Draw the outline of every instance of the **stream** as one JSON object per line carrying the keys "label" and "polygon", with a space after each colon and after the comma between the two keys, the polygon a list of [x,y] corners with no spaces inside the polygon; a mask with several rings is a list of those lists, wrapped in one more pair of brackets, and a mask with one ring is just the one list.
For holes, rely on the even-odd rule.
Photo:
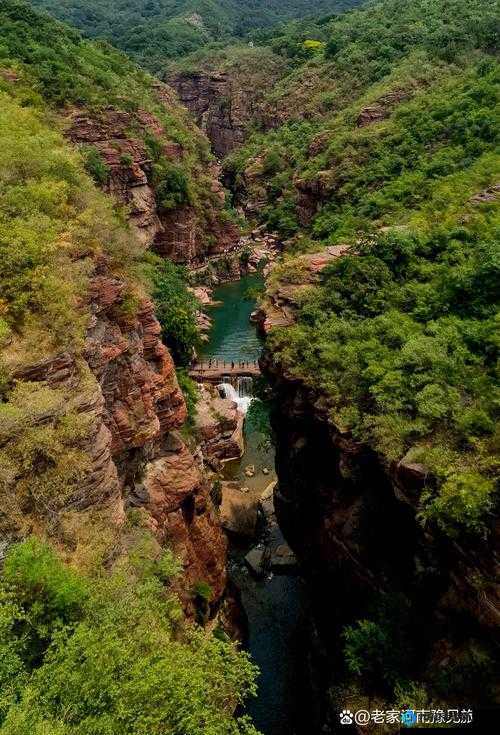
{"label": "stream", "polygon": [[[244,556],[253,548],[284,543],[279,527],[273,524],[263,527],[257,538],[247,542],[231,538],[228,566],[230,577],[239,589],[248,620],[249,637],[248,646],[253,660],[260,669],[257,697],[248,703],[247,710],[258,730],[265,735],[295,735],[299,712],[300,687],[299,683],[300,655],[301,586],[299,577],[293,574],[267,574],[264,579],[258,579],[249,571]],[[258,359],[263,346],[249,315],[255,308],[255,299],[245,297],[248,291],[263,283],[261,275],[249,275],[237,281],[221,285],[213,290],[213,300],[218,303],[209,310],[213,325],[202,353],[203,358],[233,361]],[[274,470],[274,449],[264,442],[250,411],[244,427],[245,451],[241,459],[228,462],[225,467],[225,478],[239,481],[253,497],[260,498],[262,494],[276,478]],[[245,411],[252,399],[250,383],[242,382],[232,396]],[[244,471],[250,465],[255,466],[255,475],[249,478]]]}

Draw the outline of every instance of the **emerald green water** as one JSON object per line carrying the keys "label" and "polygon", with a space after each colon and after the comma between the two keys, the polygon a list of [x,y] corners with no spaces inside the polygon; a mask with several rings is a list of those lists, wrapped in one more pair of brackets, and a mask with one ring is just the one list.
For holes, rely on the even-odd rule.
{"label": "emerald green water", "polygon": [[[302,664],[299,633],[302,613],[300,581],[296,576],[271,575],[262,580],[255,579],[246,568],[244,557],[251,547],[264,542],[264,537],[258,536],[254,540],[230,545],[230,576],[240,590],[249,625],[249,650],[260,671],[257,697],[248,702],[247,711],[262,735],[293,735],[297,732],[300,706],[299,674]],[[200,356],[200,360],[253,361],[259,358],[262,346],[254,325],[249,321],[250,314],[256,307],[255,300],[243,298],[249,288],[259,287],[263,282],[261,275],[252,275],[214,289],[213,299],[221,303],[210,309],[212,328]],[[263,491],[276,476],[274,469],[274,448],[264,443],[250,412],[244,425],[245,449],[243,457],[225,464],[225,478],[238,480],[249,495],[259,499]],[[244,471],[251,465],[256,474],[249,478]],[[276,526],[273,533],[279,535],[274,544],[282,543],[282,536]]]}
{"label": "emerald green water", "polygon": [[251,313],[255,308],[255,301],[251,299],[245,299],[245,293],[251,288],[256,288],[263,285],[263,279],[259,273],[243,277],[239,281],[222,284],[213,290],[213,300],[220,303],[209,310],[209,314],[213,321],[213,325],[209,335],[209,341],[202,346],[200,357],[205,360],[209,358],[223,360],[227,362],[243,360],[252,362],[258,359],[263,345],[249,319]]}

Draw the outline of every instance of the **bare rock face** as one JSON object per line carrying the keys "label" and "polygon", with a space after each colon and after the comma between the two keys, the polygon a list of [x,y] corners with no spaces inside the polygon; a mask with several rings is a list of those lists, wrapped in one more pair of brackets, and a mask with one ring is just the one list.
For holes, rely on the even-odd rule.
{"label": "bare rock face", "polygon": [[140,302],[136,317],[119,318],[119,310],[125,286],[123,282],[100,274],[91,281],[91,309],[93,314],[89,328],[85,353],[87,361],[99,383],[106,406],[105,421],[111,433],[113,454],[117,454],[128,449],[141,447],[165,433],[182,425],[186,417],[185,403],[177,382],[172,358],[160,338],[160,326],[154,315],[152,303],[145,299]]}
{"label": "bare rock face", "polygon": [[[183,587],[189,589],[198,581],[207,581],[212,590],[212,601],[217,601],[223,594],[226,582],[225,562],[226,554],[226,542],[208,500],[208,487],[193,456],[178,435],[174,433],[168,438],[153,460],[146,465],[143,483],[147,495],[144,506],[151,515],[154,522],[156,534],[161,542],[169,545],[182,561],[185,569]],[[189,595],[185,595],[186,605],[190,608],[192,604]]]}
{"label": "bare rock face", "polygon": [[[108,171],[107,179],[103,186],[104,190],[114,195],[130,207],[129,221],[143,247],[149,247],[162,229],[156,203],[155,195],[149,180],[151,164],[144,142],[138,138],[131,138],[129,131],[143,124],[148,131],[156,134],[164,131],[157,121],[148,117],[146,112],[136,113],[121,111],[110,108],[95,116],[87,110],[83,111],[77,110],[70,116],[67,134],[71,141],[77,144],[91,146],[97,150]],[[165,147],[164,152],[172,161],[177,159],[176,151]]]}
{"label": "bare rock face", "polygon": [[[96,263],[90,286],[87,305],[91,312],[84,355],[97,383],[95,438],[89,450],[94,458],[94,469],[89,480],[95,487],[88,498],[115,494],[123,511],[116,514],[117,523],[122,523],[128,505],[145,508],[158,540],[172,549],[184,565],[182,597],[187,614],[194,614],[190,587],[200,580],[210,583],[214,607],[222,595],[226,584],[225,565],[226,551],[224,537],[212,510],[207,484],[195,459],[176,433],[186,420],[186,405],[178,384],[172,359],[161,339],[161,331],[151,301],[134,293],[135,309],[125,308],[130,285],[111,275],[105,260]],[[152,165],[144,140],[146,134],[153,134],[163,147],[162,156],[175,165],[183,161],[183,151],[180,145],[169,140],[161,123],[155,116],[144,110],[129,112],[109,108],[96,113],[79,110],[73,112],[68,122],[67,136],[76,144],[95,148],[108,173],[103,189],[127,205],[130,224],[143,248],[155,248],[160,254],[182,263],[198,262],[210,253],[234,246],[239,236],[238,229],[218,216],[226,197],[218,180],[219,169],[212,163],[204,173],[209,186],[202,228],[195,208],[187,204],[165,211],[158,204],[152,181]],[[158,83],[157,95],[161,103],[169,107],[176,104],[173,91]]]}
{"label": "bare rock face", "polygon": [[243,56],[228,66],[200,71],[189,71],[171,75],[167,81],[176,90],[181,101],[192,114],[199,127],[204,131],[211,142],[213,151],[218,158],[223,158],[246,139],[250,122],[257,121],[266,127],[272,127],[273,120],[265,101],[265,96],[279,77],[285,65],[284,60],[274,55],[264,58],[257,58],[253,50],[247,49],[248,57]]}
{"label": "bare rock face", "polygon": [[374,102],[373,105],[365,107],[360,113],[357,119],[357,127],[364,127],[388,118],[396,106],[407,99],[411,95],[405,90],[398,89],[384,95]]}
{"label": "bare rock face", "polygon": [[[126,504],[145,508],[150,515],[152,527],[160,543],[168,545],[182,561],[184,570],[181,592],[187,614],[195,614],[189,591],[198,580],[208,582],[212,590],[212,600],[215,604],[223,593],[226,581],[225,568],[226,551],[224,537],[211,508],[207,484],[192,454],[175,431],[183,425],[187,416],[185,401],[178,384],[172,359],[160,338],[161,330],[150,301],[142,298],[134,315],[121,315],[120,309],[125,288],[124,283],[107,275],[105,265],[101,263],[98,274],[91,282],[90,305],[92,313],[85,351],[87,361],[99,385],[103,423],[100,440],[96,442],[93,451],[101,460],[114,458],[115,484],[118,476]],[[101,444],[107,438],[107,455]]]}
{"label": "bare rock face", "polygon": [[248,99],[244,99],[243,90],[236,88],[229,76],[223,73],[214,72],[210,74],[196,73],[185,73],[175,77],[172,81],[182,103],[189,109],[197,123],[204,131],[210,139],[215,155],[222,158],[245,138],[245,123],[249,120],[252,113]]}
{"label": "bare rock face", "polygon": [[200,389],[200,398],[197,405],[197,415],[195,421],[195,429],[196,435],[205,456],[209,459],[218,458],[219,460],[237,458],[243,454],[244,447],[243,430],[244,417],[234,402],[220,397],[215,389],[203,385]]}
{"label": "bare rock face", "polygon": [[232,532],[238,535],[251,538],[255,536],[258,517],[258,502],[257,500],[242,492],[239,483],[235,482],[222,482],[222,501],[220,509],[220,517],[222,526],[227,530]]}
{"label": "bare rock face", "polygon": [[[220,211],[226,197],[218,179],[219,170],[215,163],[209,165],[207,172],[210,185],[201,223],[196,209],[189,204],[183,204],[170,209],[163,209],[158,202],[153,185],[152,162],[143,139],[148,133],[161,142],[163,157],[174,164],[182,164],[184,152],[179,144],[169,140],[164,128],[155,116],[144,110],[133,112],[121,111],[110,107],[95,114],[87,110],[74,110],[67,123],[67,137],[77,145],[91,147],[96,150],[105,168],[107,178],[102,183],[103,189],[127,205],[129,222],[143,248],[154,247],[158,253],[180,263],[190,263],[201,261],[208,255],[218,253],[235,246],[239,237],[238,227],[220,218]],[[158,95],[163,104],[173,106],[173,91],[169,97],[165,89],[159,87]]]}

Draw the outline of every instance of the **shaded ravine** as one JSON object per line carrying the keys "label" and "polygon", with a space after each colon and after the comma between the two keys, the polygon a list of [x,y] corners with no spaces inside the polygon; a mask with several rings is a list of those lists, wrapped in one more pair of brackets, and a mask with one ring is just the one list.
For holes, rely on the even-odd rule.
{"label": "shaded ravine", "polygon": [[[228,568],[232,580],[240,590],[242,602],[248,619],[248,647],[254,661],[260,668],[258,696],[248,703],[247,710],[259,731],[266,735],[295,735],[300,706],[299,697],[300,692],[299,677],[301,665],[300,645],[301,589],[300,578],[294,575],[269,574],[262,580],[255,578],[248,569],[243,558],[251,548],[269,542],[270,535],[274,544],[284,541],[279,528],[275,525],[267,527],[262,523],[259,537],[249,542],[231,539]],[[261,275],[249,275],[235,282],[224,284],[213,290],[213,298],[218,304],[210,309],[213,325],[202,353],[203,359],[216,358],[228,361],[258,359],[262,349],[262,343],[249,317],[255,306],[255,301],[246,297],[248,290],[262,285]],[[242,458],[228,463],[225,469],[226,478],[238,480],[258,499],[274,478],[274,449],[263,443],[250,414],[245,424],[245,452]],[[254,477],[245,476],[245,468],[252,464],[257,469]]]}

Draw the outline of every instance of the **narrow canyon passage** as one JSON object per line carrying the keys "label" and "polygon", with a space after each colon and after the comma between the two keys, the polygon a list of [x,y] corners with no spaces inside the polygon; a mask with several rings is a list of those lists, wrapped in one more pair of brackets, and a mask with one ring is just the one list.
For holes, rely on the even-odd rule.
{"label": "narrow canyon passage", "polygon": [[[223,475],[229,480],[238,481],[249,497],[261,505],[256,537],[245,539],[230,535],[229,568],[230,578],[239,590],[248,623],[248,647],[254,661],[260,669],[258,696],[249,702],[247,709],[258,729],[265,735],[293,735],[297,732],[299,676],[301,666],[300,645],[300,626],[302,610],[302,593],[301,582],[295,571],[284,574],[268,569],[261,575],[256,568],[252,569],[248,560],[284,545],[284,539],[274,517],[270,518],[262,510],[262,497],[275,482],[274,463],[274,449],[269,441],[263,441],[262,427],[250,410],[244,424],[245,451],[240,459],[226,462]],[[255,327],[250,320],[250,315],[257,303],[249,290],[262,285],[263,279],[258,273],[214,288],[213,297],[216,305],[209,310],[212,327],[200,357],[205,361],[223,361],[227,363],[258,360],[262,346]],[[242,410],[247,411],[251,402],[260,400],[251,395],[251,379],[240,378],[234,385],[225,384],[226,397],[234,399]],[[248,467],[255,470],[254,476],[249,476]],[[272,497],[267,492],[267,504],[272,503]]]}

